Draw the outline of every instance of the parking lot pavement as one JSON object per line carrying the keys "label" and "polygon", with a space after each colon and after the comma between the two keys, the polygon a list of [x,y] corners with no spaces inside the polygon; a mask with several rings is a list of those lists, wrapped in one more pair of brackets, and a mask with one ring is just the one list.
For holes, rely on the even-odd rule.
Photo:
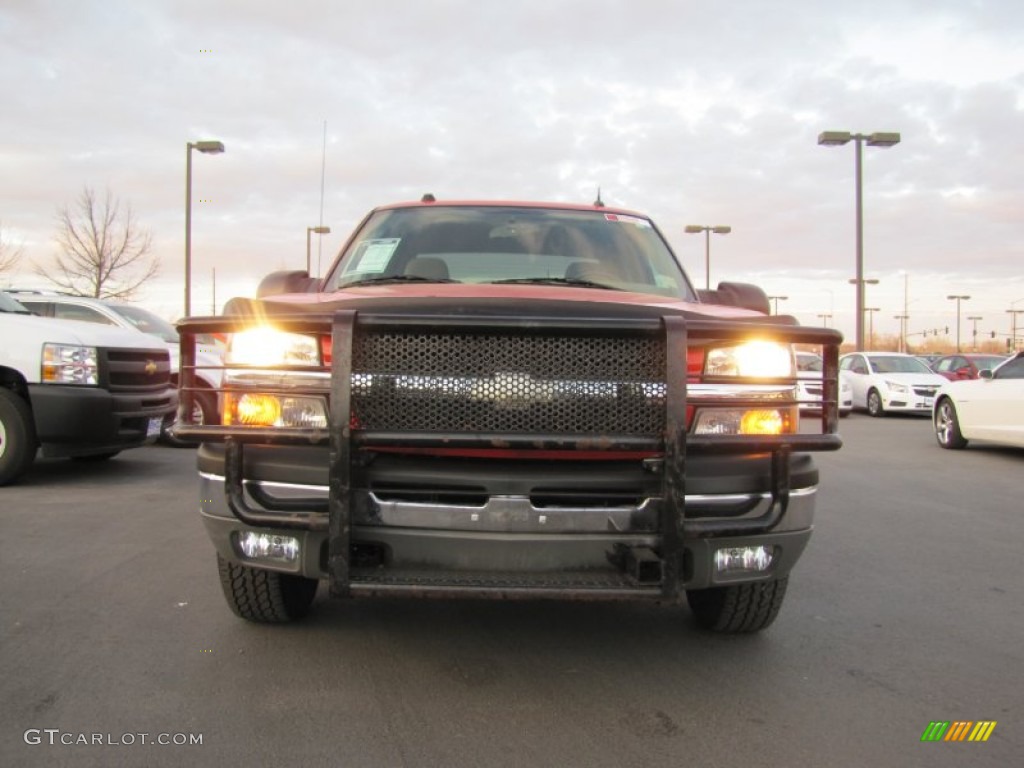
{"label": "parking lot pavement", "polygon": [[[294,765],[427,766],[836,765],[1013,765],[1024,751],[1021,719],[1024,622],[1016,557],[1024,542],[1019,512],[1023,451],[997,448],[950,452],[936,447],[927,419],[871,419],[857,414],[841,423],[845,448],[818,457],[823,476],[815,534],[792,578],[779,621],[760,636],[721,638],[696,631],[683,607],[626,604],[386,600],[345,603],[321,597],[310,620],[288,627],[252,626],[230,614],[217,583],[213,552],[197,517],[193,451],[158,447],[134,450],[103,464],[40,461],[20,485],[0,489],[0,659],[0,765]],[[985,743],[921,742],[931,721],[995,721]],[[190,740],[197,743],[143,743],[140,735]],[[98,734],[105,743],[60,743]]]}

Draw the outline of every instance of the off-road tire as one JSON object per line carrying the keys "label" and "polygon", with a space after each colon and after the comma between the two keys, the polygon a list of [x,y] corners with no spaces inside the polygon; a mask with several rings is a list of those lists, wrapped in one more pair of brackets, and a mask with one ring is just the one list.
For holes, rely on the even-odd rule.
{"label": "off-road tire", "polygon": [[964,438],[961,432],[955,406],[949,398],[942,398],[935,409],[934,424],[936,438],[940,446],[947,449],[961,449],[967,446],[968,440]]}
{"label": "off-road tire", "polygon": [[687,601],[697,623],[704,629],[726,634],[752,633],[765,629],[774,621],[781,608],[788,584],[788,576],[773,580],[686,591]]}
{"label": "off-road tire", "polygon": [[867,410],[869,415],[873,417],[882,417],[886,415],[880,393],[876,389],[872,389],[868,392],[867,401]]}
{"label": "off-road tire", "polygon": [[221,586],[229,606],[235,614],[244,619],[258,623],[285,623],[302,618],[308,613],[317,591],[318,580],[235,564],[223,559],[218,553],[217,558]]}
{"label": "off-road tire", "polygon": [[0,486],[6,485],[14,481],[29,468],[35,457],[38,447],[32,412],[28,403],[14,392],[0,385]]}

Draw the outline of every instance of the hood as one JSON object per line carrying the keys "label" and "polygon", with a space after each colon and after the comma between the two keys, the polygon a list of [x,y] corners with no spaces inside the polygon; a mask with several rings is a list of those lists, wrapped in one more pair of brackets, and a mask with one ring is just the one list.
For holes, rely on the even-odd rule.
{"label": "hood", "polygon": [[283,294],[256,300],[270,314],[328,314],[340,308],[399,314],[450,314],[473,316],[526,316],[553,317],[577,315],[611,317],[659,317],[666,314],[684,315],[696,319],[719,320],[724,319],[777,324],[793,324],[792,318],[772,316],[741,308],[682,301],[675,297],[662,297],[650,294],[569,286],[506,284],[486,284],[431,283],[355,287],[328,293]]}
{"label": "hood", "polygon": [[5,334],[17,334],[20,343],[60,343],[99,347],[149,349],[156,352],[167,348],[162,341],[138,331],[95,323],[73,320],[56,319],[31,315],[6,313],[1,316]]}

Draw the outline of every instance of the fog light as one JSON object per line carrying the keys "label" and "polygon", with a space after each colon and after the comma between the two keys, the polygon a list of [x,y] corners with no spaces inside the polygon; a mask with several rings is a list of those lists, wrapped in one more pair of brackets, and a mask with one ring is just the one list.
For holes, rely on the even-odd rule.
{"label": "fog light", "polygon": [[246,558],[254,560],[261,560],[285,563],[292,563],[298,560],[300,547],[298,539],[294,537],[248,531],[240,534],[238,538],[239,547]]}
{"label": "fog light", "polygon": [[720,574],[743,572],[763,572],[769,568],[773,559],[773,548],[764,546],[750,547],[722,548],[715,550],[715,570]]}

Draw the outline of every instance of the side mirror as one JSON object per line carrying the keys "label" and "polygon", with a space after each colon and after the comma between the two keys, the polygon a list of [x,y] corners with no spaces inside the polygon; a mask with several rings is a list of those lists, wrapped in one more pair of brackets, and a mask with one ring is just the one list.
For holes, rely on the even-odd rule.
{"label": "side mirror", "polygon": [[994,378],[992,369],[983,369],[979,371],[979,378],[982,379],[991,380]]}
{"label": "side mirror", "polygon": [[770,314],[770,304],[766,293],[759,287],[753,284],[730,282],[720,282],[715,290],[698,289],[698,295],[702,302],[733,306],[759,312],[766,315]]}
{"label": "side mirror", "polygon": [[260,283],[257,289],[257,297],[261,297],[283,294],[312,292],[319,282],[316,278],[312,278],[304,269],[297,271],[277,271],[266,276]]}

